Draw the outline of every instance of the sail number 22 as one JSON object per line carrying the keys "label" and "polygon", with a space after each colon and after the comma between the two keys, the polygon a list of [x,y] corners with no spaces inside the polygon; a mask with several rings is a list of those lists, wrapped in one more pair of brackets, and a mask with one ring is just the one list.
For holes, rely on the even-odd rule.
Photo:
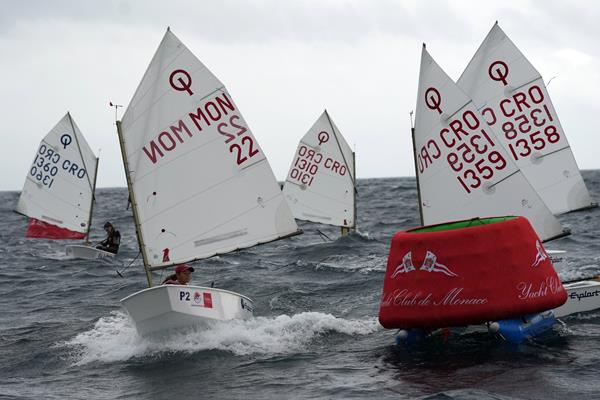
{"label": "sail number 22", "polygon": [[210,131],[211,139],[215,133],[215,123],[218,134],[222,136],[229,152],[234,156],[238,166],[260,153],[260,149],[238,113],[234,103],[225,92],[221,92],[199,104],[194,111],[188,112],[187,115],[162,130],[141,149],[151,164],[157,164],[162,158],[167,157],[169,152],[176,152],[181,145],[185,146],[188,140],[198,140],[206,131]]}
{"label": "sail number 22", "polygon": [[219,133],[226,138],[225,143],[227,144],[240,138],[238,141],[229,145],[229,152],[235,154],[237,165],[241,165],[250,158],[259,153],[259,150],[255,147],[253,139],[247,132],[249,132],[247,128],[241,124],[239,116],[234,114],[229,118],[228,122],[222,122],[216,127]]}

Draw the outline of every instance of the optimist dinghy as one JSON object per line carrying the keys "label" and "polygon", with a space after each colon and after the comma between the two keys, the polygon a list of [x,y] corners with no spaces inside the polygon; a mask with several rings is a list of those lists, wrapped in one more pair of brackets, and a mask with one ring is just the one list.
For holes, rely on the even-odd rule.
{"label": "optimist dinghy", "polygon": [[415,125],[412,131],[421,220],[423,226],[453,221],[503,215],[523,216],[529,220],[540,238],[544,241],[568,235],[569,231],[564,229],[502,145],[494,127],[488,125],[472,101],[437,64],[423,45],[416,112]]}
{"label": "optimist dinghy", "polygon": [[[458,205],[469,218],[476,218],[507,213],[524,216],[531,222],[541,239],[547,241],[570,234],[567,230],[563,230],[535,189],[524,176],[510,152],[500,145],[499,135],[491,124],[474,108],[471,99],[455,85],[423,49],[416,124],[413,133],[413,139],[420,211],[423,225],[458,219],[459,215],[452,208]],[[573,312],[587,311],[594,308],[589,304],[599,301],[600,297],[593,299],[584,296],[599,283],[592,281],[570,283],[564,286],[567,292],[567,302],[557,314],[563,316]],[[448,186],[454,186],[458,182],[463,190],[463,199],[455,196],[456,191],[448,190]],[[546,317],[538,320],[547,330],[551,325]],[[510,202],[518,199],[520,204]],[[500,170],[499,177],[493,177]],[[544,256],[550,258],[544,249]],[[454,198],[458,201],[447,201]]]}
{"label": "optimist dinghy", "polygon": [[348,234],[350,230],[356,230],[356,192],[355,155],[326,110],[325,110],[305,135],[300,141],[298,147],[283,188],[284,195],[289,204],[293,214],[296,219],[341,227],[342,235]]}
{"label": "optimist dinghy", "polygon": [[[541,75],[499,26],[496,21],[456,84],[471,97],[488,125],[498,131],[500,142],[554,215],[587,209],[599,206],[592,199],[581,175],[568,141]],[[568,293],[567,303],[555,311],[557,317],[600,308],[600,276],[588,279],[564,283]],[[547,250],[556,268],[559,261],[565,262],[565,255],[559,251]]]}
{"label": "optimist dinghy", "polygon": [[554,215],[598,206],[592,200],[580,172],[566,136],[541,75],[504,32],[496,22],[456,83],[472,99],[487,124],[499,133],[498,138],[500,143],[506,150],[510,159],[514,161]]}
{"label": "optimist dinghy", "polygon": [[168,28],[121,121],[116,122],[139,245],[149,287],[120,300],[140,334],[152,334],[206,322],[253,317],[253,301],[242,294],[210,287],[171,285],[154,286],[152,272],[179,264],[199,260],[291,236],[300,233],[287,203],[263,152],[226,88]]}
{"label": "optimist dinghy", "polygon": [[110,258],[115,257],[116,254],[114,253],[102,250],[90,245],[83,244],[79,245],[70,245],[66,246],[66,255],[72,258],[83,259],[87,259],[89,260],[103,258]]}
{"label": "optimist dinghy", "polygon": [[[25,236],[29,238],[62,239],[84,239],[87,244],[91,225],[98,164],[98,158],[95,156],[71,115],[67,113],[40,142],[33,162],[29,170],[17,207],[15,211],[29,217],[29,223]],[[115,256],[85,245],[66,245],[66,252],[68,256],[82,258],[96,258],[102,256]]]}

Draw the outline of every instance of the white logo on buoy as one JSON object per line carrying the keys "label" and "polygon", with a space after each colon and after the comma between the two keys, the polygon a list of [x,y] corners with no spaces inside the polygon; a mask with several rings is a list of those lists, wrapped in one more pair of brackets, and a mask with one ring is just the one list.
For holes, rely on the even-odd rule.
{"label": "white logo on buoy", "polygon": [[548,256],[546,252],[537,239],[536,243],[536,247],[537,253],[534,261],[531,266],[536,267],[548,258]]}
{"label": "white logo on buoy", "polygon": [[427,251],[425,259],[421,265],[420,269],[428,272],[439,272],[444,274],[448,276],[459,276],[453,272],[447,267],[441,264],[437,263],[437,256],[433,253],[431,251]]}
{"label": "white logo on buoy", "polygon": [[[458,276],[447,267],[437,262],[437,257],[432,251],[427,251],[425,258],[419,270],[430,272],[439,272],[452,277]],[[391,277],[394,278],[398,275],[402,273],[407,273],[416,270],[412,262],[412,252],[410,251],[404,255],[404,256],[401,264],[396,267]]]}
{"label": "white logo on buoy", "polygon": [[396,277],[398,274],[403,273],[407,273],[415,270],[415,268],[412,263],[412,254],[410,251],[404,255],[402,263],[398,266],[396,268],[393,273],[391,277],[392,278]]}

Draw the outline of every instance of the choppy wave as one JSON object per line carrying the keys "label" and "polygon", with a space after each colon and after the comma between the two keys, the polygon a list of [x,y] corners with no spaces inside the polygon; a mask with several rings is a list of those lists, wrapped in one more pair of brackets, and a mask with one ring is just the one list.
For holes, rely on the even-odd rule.
{"label": "choppy wave", "polygon": [[328,269],[336,271],[357,272],[365,274],[372,272],[385,272],[387,260],[387,256],[370,255],[365,257],[351,257],[347,256],[341,259],[332,258],[322,262],[318,262],[316,265],[315,270]]}
{"label": "choppy wave", "polygon": [[[361,231],[341,238],[339,228],[299,221],[305,234],[194,263],[194,282],[215,282],[217,286],[245,294],[254,299],[257,317],[252,320],[215,323],[208,329],[197,328],[176,332],[165,338],[139,336],[126,313],[118,305],[120,299],[147,286],[130,211],[126,209],[128,191],[124,188],[98,189],[91,240],[102,240],[102,221],[111,220],[122,233],[120,254],[114,259],[90,260],[67,260],[63,242],[22,238],[27,226],[25,218],[12,212],[18,198],[17,192],[0,192],[0,239],[5,245],[0,251],[5,261],[0,267],[0,396],[24,398],[161,398],[190,397],[190,393],[202,393],[204,397],[260,399],[285,398],[432,398],[481,399],[522,398],[600,398],[597,387],[600,313],[594,312],[563,318],[566,325],[556,328],[557,335],[519,347],[503,346],[488,335],[463,337],[411,351],[394,345],[394,331],[381,328],[376,320],[390,241],[396,232],[417,226],[419,219],[414,179],[359,179],[358,227]],[[559,216],[562,223],[573,228],[574,233],[549,247],[566,251],[567,263],[560,272],[562,280],[597,275],[600,270],[600,243],[597,239],[600,228],[600,208]],[[583,171],[596,202],[600,197],[600,171]],[[171,271],[155,274],[155,283]],[[171,385],[180,380],[184,371],[185,385]]]}
{"label": "choppy wave", "polygon": [[380,329],[380,325],[375,318],[359,319],[345,319],[318,312],[305,312],[290,316],[282,315],[275,317],[257,317],[247,320],[236,320],[212,323],[208,328],[192,328],[172,333],[164,337],[143,337],[138,334],[133,324],[126,314],[117,310],[110,315],[99,319],[92,329],[79,334],[69,341],[57,344],[71,349],[71,356],[75,365],[81,365],[93,362],[114,362],[128,360],[134,358],[159,355],[163,353],[180,352],[192,353],[209,350],[222,350],[238,355],[263,354],[261,355],[291,354],[304,351],[315,340],[321,336],[336,333],[350,336],[370,334]]}

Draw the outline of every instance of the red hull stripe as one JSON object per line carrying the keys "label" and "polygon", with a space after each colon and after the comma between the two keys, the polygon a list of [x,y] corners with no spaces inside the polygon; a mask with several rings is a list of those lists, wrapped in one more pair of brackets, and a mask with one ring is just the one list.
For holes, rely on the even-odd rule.
{"label": "red hull stripe", "polygon": [[41,221],[34,218],[30,218],[28,227],[26,232],[25,237],[30,238],[59,239],[81,239],[85,238],[86,234],[81,232],[77,232]]}

